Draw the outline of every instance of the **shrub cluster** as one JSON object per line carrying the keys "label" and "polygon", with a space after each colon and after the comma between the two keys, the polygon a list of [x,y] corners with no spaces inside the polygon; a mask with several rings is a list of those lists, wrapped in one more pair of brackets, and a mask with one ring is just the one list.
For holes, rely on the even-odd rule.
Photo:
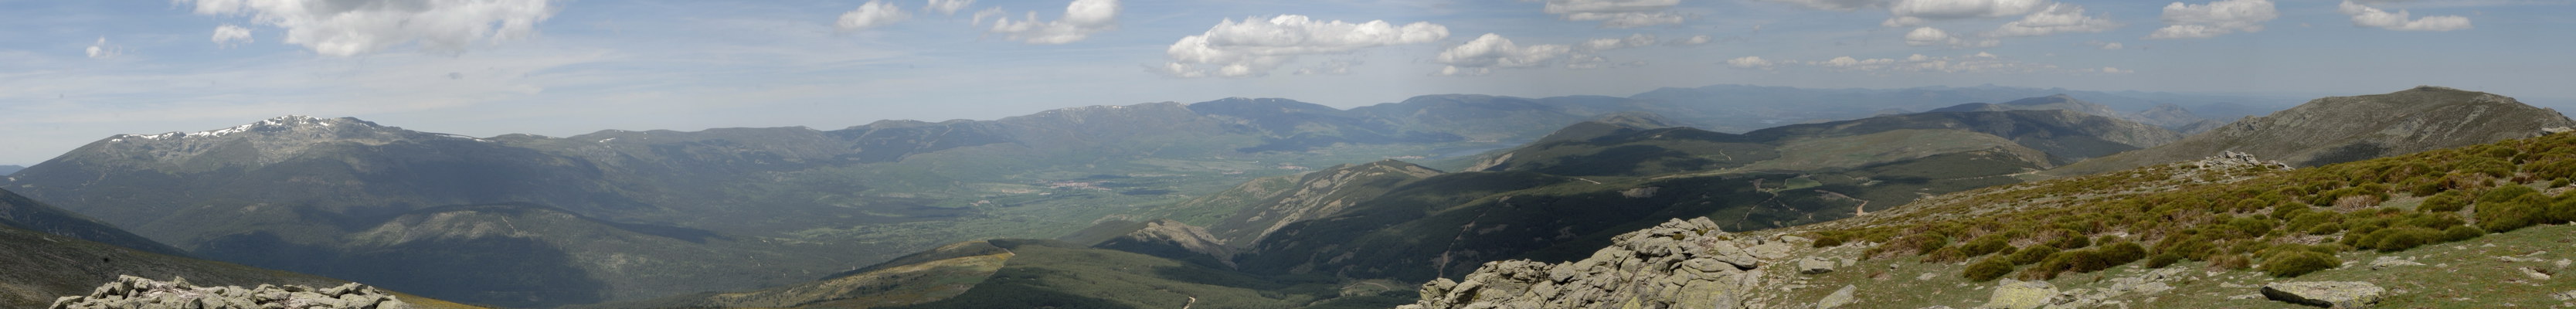
{"label": "shrub cluster", "polygon": [[[2091,272],[2145,260],[2145,267],[2166,267],[2187,261],[2209,262],[2209,267],[2227,269],[2257,268],[2273,276],[2296,276],[2340,265],[2334,254],[2349,250],[2401,251],[2432,244],[2464,240],[2540,224],[2576,222],[2576,193],[2551,195],[2543,189],[2566,187],[2576,176],[2576,133],[2554,135],[2288,171],[2220,171],[2252,178],[2214,177],[2205,172],[2195,181],[2174,182],[2177,166],[2169,165],[2085,177],[2047,181],[1993,190],[1953,203],[1968,205],[2047,203],[2063,207],[2036,207],[1999,214],[1819,233],[1817,246],[1834,246],[1860,240],[1880,244],[1866,251],[1870,258],[1918,255],[1927,263],[1975,260],[1961,275],[1972,280],[1990,280],[2018,272],[2025,278],[2046,279],[2065,273]],[[2298,245],[2316,236],[2331,241],[2323,245]],[[2168,184],[2155,190],[2138,190],[2142,184]],[[2397,202],[2418,199],[2413,208]]]}

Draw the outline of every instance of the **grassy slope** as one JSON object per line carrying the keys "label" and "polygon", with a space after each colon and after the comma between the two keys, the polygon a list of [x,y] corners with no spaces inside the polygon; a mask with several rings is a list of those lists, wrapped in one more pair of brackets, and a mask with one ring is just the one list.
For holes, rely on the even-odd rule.
{"label": "grassy slope", "polygon": [[[2456,308],[2564,305],[2546,295],[2576,288],[2565,281],[2527,278],[2523,270],[2559,274],[2572,270],[2557,261],[2576,257],[2566,235],[2576,228],[2563,224],[2576,215],[2576,197],[2562,180],[2576,170],[2576,134],[2557,135],[2289,171],[2254,169],[2189,169],[2173,165],[1972,191],[1925,200],[1877,215],[1766,232],[1820,236],[1820,248],[1801,254],[1861,261],[1845,270],[1801,279],[1782,300],[1815,300],[1845,284],[1858,285],[1863,307],[1973,306],[1983,303],[1992,284],[1963,278],[1961,268],[1989,257],[1941,255],[1979,237],[1996,237],[2015,247],[2059,246],[2064,234],[2149,244],[2149,254],[2180,256],[2169,268],[2181,270],[2173,291],[2153,294],[2131,293],[2106,299],[2153,307],[2285,307],[2289,305],[2249,297],[2261,283],[2275,281],[2370,281],[2394,291],[2384,305],[2394,307]],[[2153,259],[2137,262],[2120,261],[2101,271],[2044,271],[2049,262],[2017,267],[2012,277],[2049,280],[2063,290],[2106,288],[2119,278],[2150,272]],[[2262,271],[2278,253],[2303,250],[2330,252],[2345,264],[2310,273],[2273,276]],[[2430,239],[2422,242],[2394,241],[2384,232],[2421,227],[2438,231],[2455,226],[2505,232],[2465,239]],[[2440,192],[2468,193],[2461,210],[2444,209],[2418,195],[2446,195]],[[2429,264],[2373,270],[2366,265],[2384,255]],[[2193,237],[2165,247],[2163,239]]]}

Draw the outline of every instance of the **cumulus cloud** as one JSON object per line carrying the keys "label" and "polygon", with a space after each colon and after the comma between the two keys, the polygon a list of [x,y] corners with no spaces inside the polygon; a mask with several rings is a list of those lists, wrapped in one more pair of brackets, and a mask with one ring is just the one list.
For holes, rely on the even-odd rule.
{"label": "cumulus cloud", "polygon": [[195,14],[226,16],[248,15],[253,23],[274,26],[285,30],[284,42],[305,47],[318,54],[330,56],[351,56],[379,51],[398,45],[415,43],[427,51],[454,54],[461,53],[476,41],[497,42],[517,39],[534,35],[536,24],[553,16],[558,10],[547,0],[422,0],[393,5],[376,2],[320,0],[177,0],[183,3],[193,3]]}
{"label": "cumulus cloud", "polygon": [[[1012,40],[1017,40],[1030,44],[1063,44],[1083,40],[1094,34],[1116,29],[1117,23],[1116,17],[1120,10],[1120,3],[1116,0],[1074,0],[1066,7],[1066,12],[1061,19],[1053,21],[1039,21],[1036,12],[1029,12],[1024,19],[1014,21],[1007,17],[998,18],[989,32],[1003,34]],[[978,13],[978,25],[984,14]]]}
{"label": "cumulus cloud", "polygon": [[122,53],[120,49],[108,44],[107,39],[102,36],[84,50],[88,58],[97,59],[103,59],[112,58]]}
{"label": "cumulus cloud", "polygon": [[2092,42],[2087,42],[2083,45],[2091,46],[2103,50],[2117,50],[2126,49],[2126,46],[2118,42],[2110,42],[2090,41]]}
{"label": "cumulus cloud", "polygon": [[1731,59],[1725,62],[1730,66],[1739,68],[1758,69],[1770,69],[1776,64],[1757,56],[1747,56]]}
{"label": "cumulus cloud", "polygon": [[211,38],[212,42],[225,46],[229,46],[236,41],[244,43],[253,42],[249,29],[231,24],[226,24],[218,27],[213,31]]}
{"label": "cumulus cloud", "polygon": [[2038,12],[2027,15],[2019,20],[2006,23],[1990,33],[1990,35],[2011,37],[2020,36],[2038,36],[2062,33],[2086,33],[2107,31],[2124,25],[2107,19],[2107,15],[2102,17],[2085,16],[2083,7],[2075,5],[2059,3],[2052,4]]}
{"label": "cumulus cloud", "polygon": [[905,12],[893,4],[880,1],[872,0],[861,5],[855,9],[840,15],[835,25],[836,29],[843,31],[855,31],[893,24],[909,18],[910,14]]}
{"label": "cumulus cloud", "polygon": [[1900,0],[1888,6],[1892,17],[1882,22],[1883,26],[1894,27],[1918,26],[1930,21],[1976,18],[1993,18],[2027,14],[2051,5],[2049,0]]}
{"label": "cumulus cloud", "polygon": [[1434,62],[1448,65],[1441,71],[1440,75],[1479,75],[1487,73],[1494,68],[1520,68],[1545,66],[1560,61],[1574,54],[1572,45],[1545,44],[1522,46],[1500,35],[1488,33],[1476,39],[1441,52],[1435,57]]}
{"label": "cumulus cloud", "polygon": [[2237,32],[2257,32],[2263,29],[2262,23],[2278,18],[2280,14],[2270,0],[2221,0],[2200,5],[2192,5],[2179,2],[2174,2],[2163,8],[2162,19],[2168,26],[2154,31],[2146,39],[2172,39],[2205,38]]}
{"label": "cumulus cloud", "polygon": [[1578,21],[1602,21],[1601,26],[1609,28],[1629,28],[1682,23],[1685,19],[1682,15],[1667,10],[1678,4],[1680,0],[1547,0],[1543,9],[1545,13],[1559,15],[1565,20]]}
{"label": "cumulus cloud", "polygon": [[1999,45],[1999,41],[1994,39],[1980,39],[1956,37],[1943,30],[1931,27],[1920,27],[1908,32],[1903,38],[1908,46],[1927,46],[1970,47],[1990,47]]}
{"label": "cumulus cloud", "polygon": [[[1280,15],[1268,18],[1252,17],[1241,20],[1226,19],[1202,34],[1184,37],[1166,49],[1171,61],[1152,71],[1174,77],[1246,77],[1263,75],[1302,55],[1347,53],[1374,47],[1435,42],[1449,36],[1446,26],[1424,22],[1416,22],[1399,26],[1382,20],[1357,23],[1315,20],[1302,15]],[[1326,69],[1309,71],[1327,73],[1337,71],[1346,72],[1354,61],[1333,69],[1328,61]]]}
{"label": "cumulus cloud", "polygon": [[2114,67],[2103,67],[2098,70],[2102,73],[2113,74],[2119,74],[2134,73],[2134,70],[2129,70],[2121,69]]}
{"label": "cumulus cloud", "polygon": [[2469,29],[2473,27],[2466,17],[2454,15],[2428,16],[2417,19],[2409,19],[2410,12],[2403,10],[2391,13],[2347,0],[2339,4],[2339,12],[2349,15],[2356,26],[2373,27],[2403,31],[2448,31]]}
{"label": "cumulus cloud", "polygon": [[1687,38],[1673,40],[1666,43],[1667,45],[1678,46],[1693,46],[1706,44],[1713,41],[1713,37],[1706,35],[1698,35]]}
{"label": "cumulus cloud", "polygon": [[925,12],[936,12],[945,15],[953,15],[967,7],[973,4],[976,0],[928,0],[926,4],[923,8]]}
{"label": "cumulus cloud", "polygon": [[1647,34],[1634,34],[1624,38],[1598,38],[1585,41],[1581,45],[1584,49],[1591,50],[1608,50],[1630,48],[1649,46],[1656,44],[1658,40],[1655,36]]}

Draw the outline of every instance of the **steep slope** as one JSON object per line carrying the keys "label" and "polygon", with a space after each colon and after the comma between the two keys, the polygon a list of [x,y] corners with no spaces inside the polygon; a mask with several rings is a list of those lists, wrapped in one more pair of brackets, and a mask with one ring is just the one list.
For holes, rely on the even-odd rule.
{"label": "steep slope", "polygon": [[[2042,142],[2054,138],[2121,138],[2078,134],[2131,131],[2107,130],[2087,131],[2064,127],[2076,118],[2149,130],[2162,130],[2114,119],[2056,111],[1932,113],[1940,118],[1905,115],[1757,131],[1747,136],[1680,128],[1606,130],[1612,133],[1586,139],[1539,142],[1508,153],[1490,171],[1453,173],[1380,185],[1376,195],[1346,196],[1337,211],[1290,222],[1243,248],[1236,262],[1243,270],[1259,274],[1304,274],[1359,278],[1419,279],[1463,274],[1479,262],[1514,257],[1567,260],[1608,241],[1611,232],[1645,226],[1671,218],[1714,216],[1726,228],[1749,229],[1784,227],[1856,215],[1929,194],[2019,182],[2015,176],[2051,166],[2051,155],[1981,131],[1999,132]],[[1270,209],[1281,205],[1255,204],[1245,209]],[[1817,159],[1842,154],[1864,155]]]}
{"label": "steep slope", "polygon": [[1258,207],[1241,207],[1232,215],[1208,227],[1209,233],[1225,244],[1241,247],[1263,238],[1294,222],[1319,218],[1340,212],[1358,202],[1379,196],[1397,186],[1441,174],[1439,171],[1400,161],[1385,160],[1371,163],[1342,165],[1292,177],[1249,182],[1221,193],[1181,203],[1178,207],[1225,207],[1231,205],[1258,205]]}
{"label": "steep slope", "polygon": [[1747,136],[1759,139],[1788,141],[1858,135],[1905,129],[1951,129],[1971,131],[2004,138],[2026,147],[2047,152],[2064,163],[2126,151],[2162,145],[2180,139],[2180,135],[2168,130],[2121,119],[2062,110],[2018,110],[1994,112],[1936,112],[1877,117],[1849,121],[1785,126],[1748,132]]}
{"label": "steep slope", "polygon": [[2301,167],[2316,166],[2539,135],[2543,129],[2576,126],[2576,122],[2553,110],[2528,106],[2506,96],[2441,87],[2425,86],[2386,94],[2322,98],[2263,117],[2251,117],[2167,145],[2089,160],[2050,171],[2049,175],[2068,176],[2105,172],[2212,156],[2231,151],[2280,160]]}
{"label": "steep slope", "polygon": [[184,251],[123,230],[106,223],[48,205],[6,190],[0,190],[0,226],[13,227],[119,246],[152,253],[176,256],[187,256]]}
{"label": "steep slope", "polygon": [[1508,261],[1490,263],[1460,280],[1439,279],[1423,285],[1421,301],[1403,308],[1617,307],[1736,308],[1789,307],[1911,308],[1934,307],[2032,308],[2043,307],[2266,308],[2349,307],[2507,307],[2564,305],[2566,286],[2552,278],[2570,269],[2563,236],[2576,228],[2576,196],[2563,180],[2576,174],[2576,134],[2559,134],[2293,170],[2244,154],[1942,195],[1866,216],[1783,229],[1728,233],[1703,220],[1675,221],[1629,233],[1585,259],[1570,262]]}
{"label": "steep slope", "polygon": [[[814,248],[782,247],[690,228],[607,222],[548,207],[524,204],[490,204],[425,208],[392,217],[331,242],[308,244],[284,241],[274,234],[259,232],[223,235],[196,250],[208,256],[232,256],[255,265],[275,265],[284,270],[324,274],[450,299],[515,307],[537,307],[662,296],[716,289],[741,289],[794,282],[773,276],[744,276],[740,274],[778,269],[824,269],[836,264]],[[769,267],[761,263],[794,263],[789,267]],[[810,278],[822,272],[790,274]]]}

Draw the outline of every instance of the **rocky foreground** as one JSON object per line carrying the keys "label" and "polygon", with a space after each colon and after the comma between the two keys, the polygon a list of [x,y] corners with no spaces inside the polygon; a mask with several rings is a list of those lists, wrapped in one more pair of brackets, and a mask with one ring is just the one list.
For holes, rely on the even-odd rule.
{"label": "rocky foreground", "polygon": [[[1400,309],[1468,308],[1809,308],[1874,307],[1852,305],[1866,296],[1855,296],[1858,285],[1829,283],[1825,275],[1838,271],[1879,272],[1856,264],[1837,248],[1809,248],[1813,240],[1784,234],[1761,235],[1725,233],[1704,217],[1688,221],[1674,220],[1649,229],[1621,235],[1615,244],[1584,260],[1555,264],[1519,260],[1491,262],[1462,281],[1439,279],[1421,286],[1421,301]],[[2046,281],[2001,280],[1989,283],[1980,308],[2132,308],[2124,300],[2173,295],[2174,283],[2210,279],[2214,274],[2179,267],[2141,270],[2125,276],[2105,278],[2090,288],[2061,288]],[[2340,308],[2368,308],[2391,291],[2367,282],[2331,281],[2284,281],[2242,288],[2246,294],[2231,299],[2266,299],[2278,303]],[[1917,280],[1956,274],[1935,269]],[[1883,282],[1892,278],[1873,276],[1877,279],[1851,283]],[[1820,297],[1808,292],[1827,289],[1834,291]],[[1952,308],[1936,304],[1926,308]]]}
{"label": "rocky foreground", "polygon": [[57,299],[49,309],[164,308],[184,309],[217,308],[302,309],[313,308],[402,309],[413,308],[391,294],[363,284],[350,283],[335,287],[319,289],[297,285],[263,285],[253,288],[244,288],[235,286],[201,287],[189,284],[183,277],[166,282],[131,276],[120,276],[117,280],[101,286],[87,296],[68,296]]}

